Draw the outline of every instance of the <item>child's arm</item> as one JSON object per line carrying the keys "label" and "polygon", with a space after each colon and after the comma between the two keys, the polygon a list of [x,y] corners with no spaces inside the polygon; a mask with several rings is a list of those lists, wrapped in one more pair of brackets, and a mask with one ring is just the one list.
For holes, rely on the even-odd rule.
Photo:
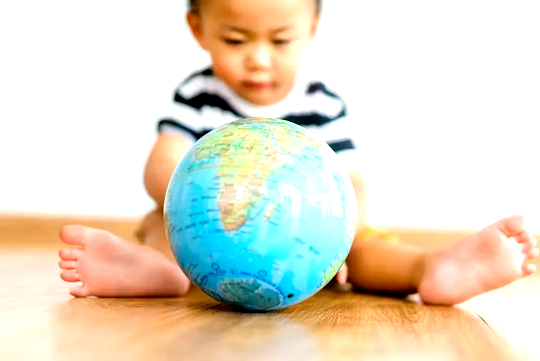
{"label": "child's arm", "polygon": [[160,133],[154,145],[147,162],[144,177],[144,182],[147,192],[155,201],[161,210],[163,207],[167,188],[171,177],[178,164],[191,147],[192,143],[188,138],[180,134],[174,133]]}
{"label": "child's arm", "polygon": [[367,224],[367,219],[366,214],[367,208],[366,189],[364,180],[362,175],[360,171],[354,170],[349,171],[349,175],[351,179],[355,193],[358,209],[358,225],[357,229]]}

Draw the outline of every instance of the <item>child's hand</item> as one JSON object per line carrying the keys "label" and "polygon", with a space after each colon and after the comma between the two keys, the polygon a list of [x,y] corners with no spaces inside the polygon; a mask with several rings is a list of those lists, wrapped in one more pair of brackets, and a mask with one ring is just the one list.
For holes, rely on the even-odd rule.
{"label": "child's hand", "polygon": [[348,276],[348,268],[346,263],[344,263],[338,271],[336,278],[337,281],[339,285],[343,285],[347,282]]}

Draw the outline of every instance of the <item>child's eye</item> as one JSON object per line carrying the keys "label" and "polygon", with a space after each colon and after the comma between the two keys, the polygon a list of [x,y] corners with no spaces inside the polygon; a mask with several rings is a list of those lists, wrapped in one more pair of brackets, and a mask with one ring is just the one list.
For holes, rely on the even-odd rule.
{"label": "child's eye", "polygon": [[282,46],[285,45],[289,44],[292,41],[289,39],[277,39],[273,40],[274,45]]}
{"label": "child's eye", "polygon": [[239,45],[243,44],[243,41],[238,39],[234,39],[226,38],[224,39],[223,39],[226,44],[231,45]]}

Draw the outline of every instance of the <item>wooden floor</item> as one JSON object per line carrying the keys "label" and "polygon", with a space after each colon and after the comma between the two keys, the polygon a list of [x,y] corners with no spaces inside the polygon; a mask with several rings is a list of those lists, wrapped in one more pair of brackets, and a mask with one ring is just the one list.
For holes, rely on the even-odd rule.
{"label": "wooden floor", "polygon": [[324,290],[305,302],[278,312],[253,314],[236,312],[216,302],[195,289],[188,296],[180,298],[128,299],[75,299],[67,294],[68,285],[59,279],[57,249],[46,247],[17,247],[16,238],[8,245],[5,238],[0,250],[0,360],[262,360],[540,360],[540,337],[535,329],[540,323],[540,277],[536,276],[521,280],[510,286],[476,298],[458,307],[444,307],[424,306],[414,300],[403,300],[362,294]]}

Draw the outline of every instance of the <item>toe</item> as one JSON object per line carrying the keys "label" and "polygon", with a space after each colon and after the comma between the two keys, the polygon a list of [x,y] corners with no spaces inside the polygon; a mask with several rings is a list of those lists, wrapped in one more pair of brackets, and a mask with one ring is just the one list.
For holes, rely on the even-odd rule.
{"label": "toe", "polygon": [[346,264],[344,263],[338,271],[337,276],[337,281],[339,282],[337,283],[342,285],[346,283],[348,278],[348,268]]}
{"label": "toe", "polygon": [[528,265],[523,265],[522,268],[523,276],[528,276],[535,272],[536,270],[536,266],[533,264],[526,264]]}
{"label": "toe", "polygon": [[85,297],[89,296],[89,292],[86,286],[82,285],[83,286],[77,286],[70,288],[70,290],[69,292],[72,296],[77,297]]}
{"label": "toe", "polygon": [[523,230],[515,236],[518,243],[530,242],[534,238],[531,232],[527,230]]}
{"label": "toe", "polygon": [[65,270],[60,273],[60,276],[64,281],[69,282],[75,282],[80,281],[79,273],[74,270],[70,269],[71,270]]}
{"label": "toe", "polygon": [[537,238],[531,235],[530,239],[529,237],[527,241],[528,242],[534,246],[532,247],[536,247],[537,245]]}
{"label": "toe", "polygon": [[62,260],[77,260],[82,255],[83,251],[81,248],[64,248],[59,251],[59,255]]}
{"label": "toe", "polygon": [[530,252],[525,253],[527,259],[534,259],[540,256],[540,250],[538,248],[534,248],[529,251]]}
{"label": "toe", "polygon": [[522,253],[526,255],[527,255],[534,251],[535,248],[537,244],[537,239],[528,231],[523,230],[525,231],[520,232],[516,237],[516,239],[521,246]]}
{"label": "toe", "polygon": [[533,236],[531,232],[527,230],[523,230],[516,236],[516,240],[518,243],[525,244],[531,244],[533,248],[534,247],[535,247],[537,243],[537,239]]}
{"label": "toe", "polygon": [[521,216],[513,216],[507,218],[501,219],[497,224],[497,228],[502,232],[508,237],[514,236],[520,233],[525,227],[525,219]]}
{"label": "toe", "polygon": [[62,269],[68,270],[71,269],[76,269],[77,267],[77,261],[73,260],[60,260],[59,263],[59,267]]}
{"label": "toe", "polygon": [[523,254],[527,254],[532,251],[535,247],[535,245],[529,242],[523,242],[525,243],[520,243],[519,245]]}
{"label": "toe", "polygon": [[525,224],[524,218],[520,215],[516,215],[511,217],[505,218],[501,220],[496,223],[498,229],[502,232],[508,237],[517,235],[524,230]]}
{"label": "toe", "polygon": [[74,225],[72,226],[64,226],[61,231],[60,236],[61,240],[65,243],[73,245],[82,245],[84,240],[85,234],[85,227],[81,226]]}

